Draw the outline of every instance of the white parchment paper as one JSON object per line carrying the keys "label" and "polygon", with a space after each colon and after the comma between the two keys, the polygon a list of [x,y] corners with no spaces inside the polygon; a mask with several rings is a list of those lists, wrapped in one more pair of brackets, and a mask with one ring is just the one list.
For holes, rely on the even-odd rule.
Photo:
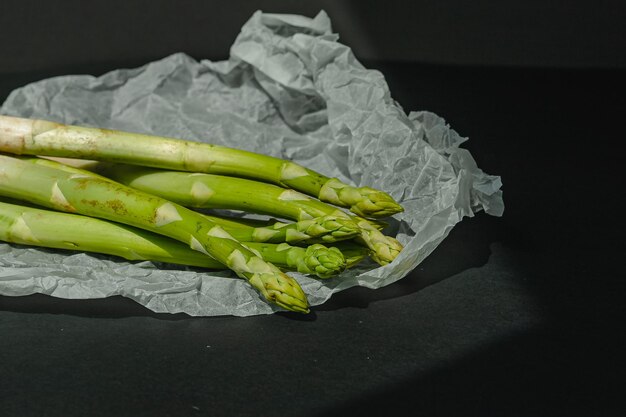
{"label": "white parchment paper", "polygon": [[[197,61],[183,54],[176,54],[135,69],[120,69],[100,76],[70,75],[43,80],[13,91],[0,110],[1,114],[46,119],[69,124],[103,127],[208,142],[287,158],[354,185],[367,185],[387,191],[403,205],[406,211],[394,217],[390,230],[406,247],[394,262],[382,268],[370,261],[331,280],[319,280],[294,273],[313,305],[320,305],[335,292],[358,285],[375,289],[403,278],[430,253],[462,218],[484,209],[488,214],[502,215],[503,207],[500,178],[480,171],[469,152],[458,146],[465,141],[438,116],[424,111],[406,114],[393,100],[382,73],[362,67],[348,47],[339,42],[324,11],[312,19],[295,15],[265,14],[257,11],[243,27],[230,52],[229,60],[221,62]],[[14,296],[42,293],[65,298],[98,298],[116,295],[126,296],[157,312],[184,312],[193,316],[270,314],[277,309],[263,301],[253,289],[228,271],[212,272],[147,262],[133,263],[111,257],[0,244],[0,294]]]}

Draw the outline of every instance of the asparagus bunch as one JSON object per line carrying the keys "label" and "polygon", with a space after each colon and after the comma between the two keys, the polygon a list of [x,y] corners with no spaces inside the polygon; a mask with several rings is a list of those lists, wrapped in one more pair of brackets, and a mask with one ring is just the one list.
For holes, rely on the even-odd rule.
{"label": "asparagus bunch", "polygon": [[[180,242],[157,234],[133,227],[96,218],[29,207],[19,203],[0,200],[0,240],[5,242],[50,248],[99,253],[121,257],[130,260],[145,260],[178,264],[211,269],[226,269],[225,265],[199,251],[194,250]],[[294,270],[306,274],[314,274],[321,278],[327,278],[342,272],[347,265],[343,252],[337,247],[328,248],[318,244],[304,248],[291,246],[287,244],[272,244],[253,242],[244,242],[245,246],[261,254],[264,259],[279,267]],[[349,257],[350,267],[366,255],[346,246],[345,250]]]}
{"label": "asparagus bunch", "polygon": [[385,192],[368,187],[354,187],[289,161],[245,151],[209,144],[111,130],[65,125],[48,121],[0,116],[0,152],[100,160],[184,171],[210,173],[249,178],[276,184],[283,187],[290,188],[342,207],[346,207],[361,217],[386,217],[400,212],[404,209]]}
{"label": "asparagus bunch", "polygon": [[[313,244],[305,249],[291,246],[284,243],[311,241],[316,237],[324,241],[332,242],[354,236],[358,231],[348,226],[353,223],[341,217],[325,216],[300,221],[295,223],[267,222],[248,220],[244,222],[205,214],[204,216],[222,228],[237,240],[244,242],[247,247],[255,250],[261,254],[264,259],[277,265],[289,269],[293,269],[305,274],[314,274],[321,278],[327,278],[343,271],[348,265],[352,266],[359,262],[369,253],[363,250],[358,250],[346,244],[342,246],[350,256],[348,264],[345,260],[341,251],[334,247],[328,248],[320,244]],[[92,172],[61,163],[55,160],[32,157],[15,157],[23,161],[60,170],[85,177],[91,177],[106,181],[111,179]],[[261,246],[261,242],[277,242],[281,245],[265,244]]]}
{"label": "asparagus bunch", "polygon": [[[331,214],[308,218],[293,223],[273,222],[269,224],[258,222],[254,226],[222,217],[205,214],[208,219],[222,227],[238,240],[243,242],[294,243],[314,243],[323,242],[330,243],[355,237],[359,232],[357,225],[342,213],[339,216]],[[104,180],[115,179],[115,175],[110,175],[109,178],[99,175],[93,172],[62,163],[56,160],[33,157],[18,157],[22,160],[31,163],[45,166],[84,176],[90,176]],[[176,201],[167,197],[167,193],[155,193],[156,187],[151,193],[181,204],[181,200]],[[93,165],[92,169],[106,170],[106,165]],[[63,162],[81,164],[82,161],[68,161]],[[230,185],[237,187],[236,178],[231,178],[236,181]],[[228,189],[224,188],[220,193],[228,193]],[[249,194],[247,199],[252,199],[255,197]],[[169,184],[174,188],[177,184]],[[150,192],[146,188],[142,191]],[[125,164],[120,167],[129,167]],[[259,185],[253,182],[252,186]]]}
{"label": "asparagus bunch", "polygon": [[21,202],[9,202],[0,200],[0,240],[11,243],[67,250],[99,253],[121,257],[128,260],[147,260],[216,269],[221,269],[225,266],[214,259],[175,240],[134,227],[97,218],[24,206]]}
{"label": "asparagus bunch", "polygon": [[[45,121],[0,116],[0,152],[53,157],[83,158],[106,161],[102,176],[38,158],[11,157],[0,154],[0,196],[27,200],[65,213],[58,213],[0,203],[0,239],[11,242],[105,253],[131,259],[145,259],[211,268],[227,267],[246,280],[269,301],[289,310],[307,312],[308,304],[304,293],[295,280],[281,272],[277,266],[327,278],[360,261],[368,254],[381,265],[391,262],[403,248],[398,241],[382,233],[383,222],[376,219],[401,212],[403,208],[384,192],[367,187],[353,187],[291,162],[259,154],[207,144],[124,132],[64,125]],[[198,213],[188,208],[226,208],[276,216],[292,222],[253,223]],[[85,230],[84,237],[64,234],[74,230]],[[354,214],[350,215],[336,206],[349,208]],[[158,168],[184,172],[163,171]]]}
{"label": "asparagus bunch", "polygon": [[349,215],[337,208],[293,190],[245,179],[210,174],[169,171],[139,166],[120,164],[104,164],[96,167],[99,173],[129,186],[167,199],[188,207],[243,210],[256,213],[273,215],[299,221],[319,218],[325,216],[332,216],[343,219],[344,225],[348,224],[351,229],[358,230],[360,240],[370,249],[374,260],[383,265],[393,261],[403,247],[398,241],[380,232],[378,224],[361,217]]}
{"label": "asparagus bunch", "polygon": [[305,295],[297,282],[272,264],[265,261],[256,253],[236,240],[219,226],[200,214],[164,199],[106,180],[87,175],[76,174],[40,165],[29,163],[16,158],[0,155],[0,196],[30,201],[36,204],[62,211],[81,214],[118,222],[148,230],[186,243],[193,249],[212,257],[232,270],[240,277],[245,279],[268,300],[286,309],[304,313],[308,312],[308,303]]}
{"label": "asparagus bunch", "polygon": [[[180,204],[187,207],[242,210],[256,213],[273,215],[299,221],[290,228],[314,220],[314,226],[308,230],[317,230],[327,238],[321,242],[330,242],[354,237],[358,233],[358,240],[370,249],[371,256],[378,264],[385,265],[393,261],[402,249],[402,245],[394,238],[384,235],[380,230],[381,223],[356,216],[351,216],[339,209],[293,190],[245,179],[210,174],[169,171],[146,167],[122,164],[101,164],[91,167],[102,175],[129,186]],[[31,158],[30,162],[54,166],[76,173],[87,174],[86,171],[64,165],[54,161]],[[257,235],[269,238],[275,233],[275,240],[283,239],[282,234],[277,233],[283,226],[279,224],[273,226],[272,231],[262,227]],[[311,241],[313,235],[293,230],[286,241],[292,243],[302,240]],[[339,228],[329,235],[327,230],[334,230],[331,226],[319,227],[329,217],[333,220],[329,224]],[[235,231],[229,229],[237,237],[242,237]],[[286,234],[290,232],[289,228],[282,231]],[[212,219],[221,225],[220,220]]]}

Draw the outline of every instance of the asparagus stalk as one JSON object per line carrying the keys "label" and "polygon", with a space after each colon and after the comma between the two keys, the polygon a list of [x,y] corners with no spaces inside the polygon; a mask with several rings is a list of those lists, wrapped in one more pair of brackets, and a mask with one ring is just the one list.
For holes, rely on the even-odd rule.
{"label": "asparagus stalk", "polygon": [[196,251],[177,241],[137,228],[96,218],[29,207],[0,200],[0,240],[11,243],[67,250],[99,253],[121,257],[128,260],[146,260],[179,264],[214,269],[226,269],[224,265],[200,252]]}
{"label": "asparagus stalk", "polygon": [[309,312],[306,296],[296,281],[237,241],[220,227],[198,213],[161,198],[106,180],[87,175],[76,174],[40,165],[29,163],[16,158],[0,155],[0,195],[7,197],[30,201],[36,204],[62,211],[77,213],[119,222],[161,234],[188,244],[193,249],[207,254],[230,268],[240,277],[245,279],[268,300],[283,308],[304,313]]}
{"label": "asparagus stalk", "polygon": [[[345,218],[332,215],[321,216],[292,223],[275,222],[271,224],[262,225],[259,221],[255,227],[221,217],[204,214],[207,218],[222,227],[238,240],[247,242],[290,243],[307,242],[315,239],[316,242],[333,242],[353,237],[358,234],[358,230],[352,221]],[[68,162],[79,162],[80,160],[61,162],[44,158],[30,157],[18,157],[25,161],[58,169],[77,174],[94,176],[103,179],[111,179],[92,172],[66,164]],[[105,166],[92,165],[91,168],[103,170]],[[130,167],[124,164],[119,167]]]}
{"label": "asparagus stalk", "polygon": [[117,164],[98,167],[100,173],[128,186],[154,194],[188,207],[244,210],[257,213],[266,214],[302,221],[328,215],[353,221],[355,229],[359,231],[359,240],[372,250],[371,257],[382,266],[389,263],[402,251],[402,246],[397,240],[382,233],[377,223],[357,216],[351,216],[339,209],[293,190],[249,180],[210,174],[168,171],[138,166]]}
{"label": "asparagus stalk", "polygon": [[[307,220],[326,215],[332,215],[347,219],[350,217],[341,210],[296,191],[269,184],[251,180],[220,175],[163,170],[140,166],[121,164],[103,164],[96,167],[96,171],[104,176],[131,187],[149,192],[159,192],[162,196],[187,207],[219,209],[231,209],[275,216],[299,221]],[[349,223],[356,230],[355,224]]]}
{"label": "asparagus stalk", "polygon": [[0,151],[16,154],[27,154],[101,160],[185,171],[210,173],[256,179],[294,189],[336,205],[348,208],[361,217],[384,217],[403,211],[402,207],[386,193],[369,187],[353,187],[335,178],[330,178],[292,162],[273,157],[225,147],[189,141],[110,130],[65,125],[48,121],[0,116]]}
{"label": "asparagus stalk", "polygon": [[[109,164],[77,159],[57,158],[22,157],[22,159],[71,172],[84,174],[91,173],[98,175],[94,171],[112,171],[111,165]],[[330,231],[331,235],[311,235],[311,238],[316,237],[322,238],[321,241],[328,242],[332,242],[340,240],[345,240],[351,232],[351,223],[346,224],[344,218],[344,213],[336,211],[342,217],[330,216],[320,216],[318,221],[325,221],[332,220],[341,222],[341,229],[334,234],[335,230],[331,225],[325,224],[322,229],[316,226],[317,233],[321,233],[325,229]],[[281,223],[274,219],[263,220],[242,218],[230,219],[223,216],[212,216],[212,220],[219,222],[218,218],[224,219],[220,225],[228,227],[238,227],[242,224],[257,228],[262,228],[285,229],[285,223]],[[367,219],[368,223],[380,231],[387,227],[388,223],[380,219]],[[294,224],[288,224],[296,230],[300,232],[307,228],[309,223],[303,223],[302,225]],[[323,212],[334,212],[328,205],[321,205],[317,208]],[[302,217],[307,218],[306,205],[300,214],[298,218]],[[276,239],[275,242],[283,242],[288,240]],[[227,220],[235,220],[228,223]],[[102,179],[107,177],[100,176]]]}
{"label": "asparagus stalk", "polygon": [[[327,215],[299,221],[292,223],[275,222],[271,223],[253,222],[236,221],[222,217],[205,214],[207,218],[222,227],[236,239],[243,242],[294,243],[329,243],[350,238],[358,234],[359,230],[351,220],[333,215]],[[19,156],[19,159],[32,163],[49,167],[80,175],[88,175],[102,179],[109,180],[111,179],[92,172],[67,164],[72,163],[83,165],[81,160],[63,161],[64,163],[54,160],[44,158]],[[98,169],[98,165],[91,165],[92,170]],[[99,167],[102,171],[106,165]],[[129,167],[124,164],[120,167]]]}
{"label": "asparagus stalk", "polygon": [[[99,253],[121,257],[130,260],[145,260],[178,264],[213,269],[226,269],[224,264],[175,240],[133,227],[96,218],[29,207],[0,200],[0,240],[5,242],[67,250]],[[245,242],[246,246],[262,255],[263,259],[282,268],[296,270],[301,273],[316,275],[321,278],[327,278],[343,271],[347,265],[341,251],[336,248],[327,248],[321,245],[313,245],[306,248],[294,247],[287,244],[272,244],[252,242]],[[352,261],[353,255],[349,252]]]}
{"label": "asparagus stalk", "polygon": [[396,239],[390,236],[384,235],[376,226],[366,219],[360,218],[356,221],[362,233],[354,240],[370,248],[371,250],[370,255],[374,261],[383,266],[392,262],[399,254],[403,248],[402,244]]}
{"label": "asparagus stalk", "polygon": [[290,269],[294,269],[303,274],[311,274],[316,275],[320,278],[328,278],[342,272],[346,267],[346,261],[342,252],[337,247],[326,247],[320,244],[313,244],[305,248],[294,246],[284,243],[278,244],[256,243],[252,243],[251,247],[260,253],[263,258],[269,262],[280,264],[285,264]]}
{"label": "asparagus stalk", "polygon": [[237,239],[241,241],[252,242],[285,243],[330,243],[353,237],[359,232],[352,227],[351,223],[343,218],[332,216],[322,216],[312,219],[299,221],[294,223],[288,223],[276,222],[264,227],[254,227],[218,216],[205,215],[214,222],[222,227]]}
{"label": "asparagus stalk", "polygon": [[[280,223],[272,229],[264,228],[237,230],[238,223],[230,222],[214,217],[210,219],[222,226],[240,241],[263,241],[296,243],[300,238],[310,243],[319,241],[323,243],[347,238],[353,235],[351,230],[357,230],[359,234],[357,241],[371,249],[370,257],[382,266],[392,262],[402,249],[402,245],[395,238],[382,234],[382,222],[348,215],[341,210],[297,192],[272,185],[244,179],[207,174],[171,171],[121,164],[102,164],[91,167],[107,177],[129,186],[167,199],[189,207],[237,209],[299,220],[302,226],[297,223],[281,231]],[[339,228],[326,239],[315,240],[310,231],[319,229],[316,224],[309,228],[306,221],[325,219],[325,216],[343,220]],[[87,175],[91,172],[40,158],[25,158],[31,162],[59,168],[71,172]],[[333,230],[328,225],[325,230]],[[303,232],[306,227],[309,233]],[[205,190],[204,194],[198,190]]]}
{"label": "asparagus stalk", "polygon": [[[336,218],[350,218],[356,225],[356,229],[361,233],[356,240],[371,249],[370,256],[382,266],[392,262],[402,249],[402,245],[395,238],[384,235],[381,231],[383,225],[377,220],[370,220],[355,216],[349,216],[341,210],[297,192],[272,185],[249,180],[208,174],[176,172],[122,164],[100,164],[92,167],[108,177],[127,185],[148,192],[189,207],[238,209],[304,221],[330,215]],[[288,242],[295,243],[297,238],[305,236],[298,233],[291,233],[291,238]],[[51,165],[58,164],[54,161],[45,161],[35,158],[33,162]],[[249,238],[229,228],[241,240],[258,240]],[[259,230],[258,236],[271,236],[269,231]],[[69,172],[86,173],[76,168],[68,167]],[[341,238],[341,233],[336,233],[332,238]],[[343,236],[349,237],[345,226]],[[315,239],[306,238],[308,242],[315,242]],[[282,235],[277,235],[276,240],[283,239]],[[328,239],[321,242],[333,241]],[[287,228],[284,233],[290,232]]]}

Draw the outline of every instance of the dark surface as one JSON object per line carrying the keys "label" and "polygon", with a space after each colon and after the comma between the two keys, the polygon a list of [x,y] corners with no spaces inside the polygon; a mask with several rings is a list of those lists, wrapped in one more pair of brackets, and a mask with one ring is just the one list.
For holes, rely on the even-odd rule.
{"label": "dark surface", "polygon": [[626,3],[622,0],[524,0],[410,0],[310,0],[304,1],[282,0],[186,0],[182,2],[174,0],[1,0],[0,5],[0,64],[0,74],[31,69],[48,70],[66,64],[107,63],[113,60],[153,60],[177,52],[213,59],[224,59],[242,26],[257,9],[269,13],[293,13],[313,17],[322,9],[331,17],[333,29],[358,57],[364,59],[473,65],[504,65],[560,67],[626,67]]}
{"label": "dark surface", "polygon": [[[466,145],[486,172],[503,176],[506,210],[503,219],[481,215],[463,220],[424,263],[400,282],[375,291],[357,288],[340,293],[305,317],[288,314],[243,318],[190,318],[186,316],[155,314],[122,297],[89,301],[63,300],[37,295],[18,298],[0,297],[0,416],[196,416],[275,416],[391,415],[448,416],[615,416],[626,414],[623,392],[623,270],[621,266],[623,226],[623,153],[617,149],[624,137],[621,127],[625,112],[624,71],[439,67],[414,64],[369,63],[386,74],[393,95],[407,111],[427,109],[442,115],[469,141]],[[13,89],[40,78],[65,73],[88,72],[99,74],[121,64],[113,63],[92,68],[66,68],[48,72],[0,76],[0,101]]]}

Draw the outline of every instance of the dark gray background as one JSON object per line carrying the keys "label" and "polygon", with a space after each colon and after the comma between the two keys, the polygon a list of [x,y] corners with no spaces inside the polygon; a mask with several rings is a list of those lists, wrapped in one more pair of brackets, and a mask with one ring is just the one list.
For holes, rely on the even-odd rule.
{"label": "dark gray background", "polygon": [[[383,62],[375,67],[385,75],[394,98],[406,109],[430,109],[445,117],[462,134],[472,138],[465,144],[485,171],[502,176],[506,209],[502,219],[484,215],[464,219],[421,265],[402,280],[381,289],[352,288],[337,294],[306,316],[282,313],[267,316],[191,318],[182,314],[156,314],[120,296],[97,300],[66,300],[37,294],[25,297],[0,296],[0,417],[127,417],[147,416],[274,417],[418,416],[423,417],[624,417],[626,413],[624,350],[624,277],[623,154],[615,151],[624,140],[620,123],[626,111],[626,70],[575,69],[484,68]],[[55,70],[11,75],[0,73],[0,100],[25,83],[63,73]],[[113,68],[107,64],[91,68],[94,75]]]}
{"label": "dark gray background", "polygon": [[466,1],[462,0],[310,1],[305,2],[273,0],[250,1],[148,0],[67,1],[1,0],[0,5],[0,73],[44,70],[102,63],[142,63],[179,51],[185,52],[197,58],[224,59],[241,26],[255,11],[295,13],[313,16],[322,9],[326,10],[343,42],[352,47],[358,58],[366,60],[472,65],[563,67],[626,67],[626,7],[623,1],[486,0]]}
{"label": "dark gray background", "polygon": [[331,15],[335,29],[368,67],[382,71],[394,98],[407,110],[428,109],[439,114],[470,141],[465,144],[486,172],[503,176],[506,213],[501,219],[482,214],[462,221],[426,261],[400,282],[375,291],[357,287],[340,293],[305,317],[283,314],[249,317],[192,318],[182,315],[154,314],[128,299],[66,300],[36,294],[28,297],[0,296],[0,417],[53,416],[345,416],[418,415],[422,417],[477,416],[554,417],[625,416],[624,376],[623,156],[618,150],[624,138],[621,122],[626,112],[625,8],[616,2],[487,1],[279,2],[144,1],[58,2],[0,0],[0,103],[14,89],[43,78],[79,72],[97,75],[116,68],[137,66],[180,50],[198,58],[223,59],[242,25],[256,9],[314,15],[322,7]]}

